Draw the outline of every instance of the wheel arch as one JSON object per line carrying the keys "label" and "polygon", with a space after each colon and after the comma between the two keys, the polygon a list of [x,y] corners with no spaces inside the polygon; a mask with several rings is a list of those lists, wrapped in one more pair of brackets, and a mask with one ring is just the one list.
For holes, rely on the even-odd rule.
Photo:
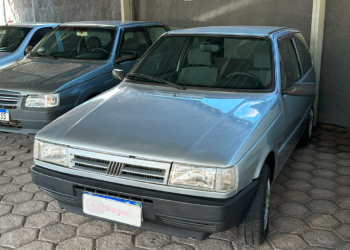
{"label": "wheel arch", "polygon": [[272,181],[274,180],[274,177],[276,165],[276,157],[274,152],[272,151],[271,151],[266,158],[264,163],[266,163],[269,167],[271,175]]}

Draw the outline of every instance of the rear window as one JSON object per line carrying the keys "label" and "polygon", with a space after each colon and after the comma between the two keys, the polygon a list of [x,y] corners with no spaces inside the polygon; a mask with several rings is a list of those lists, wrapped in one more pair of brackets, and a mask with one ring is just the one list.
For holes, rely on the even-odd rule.
{"label": "rear window", "polygon": [[294,41],[295,41],[299,54],[302,65],[301,64],[304,75],[312,66],[312,59],[308,49],[307,45],[305,41],[300,34],[296,34],[295,37]]}

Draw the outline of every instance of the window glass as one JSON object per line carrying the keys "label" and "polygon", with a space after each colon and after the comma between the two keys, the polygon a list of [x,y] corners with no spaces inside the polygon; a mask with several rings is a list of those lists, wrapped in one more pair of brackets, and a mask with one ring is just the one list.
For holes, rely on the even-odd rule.
{"label": "window glass", "polygon": [[30,31],[32,29],[30,28],[14,27],[8,26],[6,27],[0,27],[0,52],[12,52],[16,50],[20,45]]}
{"label": "window glass", "polygon": [[51,28],[43,28],[38,30],[33,34],[33,35],[28,44],[28,46],[30,46],[35,47],[40,40],[48,33],[53,29]]}
{"label": "window glass", "polygon": [[281,42],[282,49],[282,73],[283,71],[282,78],[283,76],[282,83],[282,88],[285,89],[291,87],[301,75],[297,56],[294,47],[293,43],[291,39],[286,39]]}
{"label": "window glass", "polygon": [[204,36],[166,36],[161,38],[154,45],[139,64],[138,63],[131,73],[136,73],[148,75],[160,78],[164,80],[187,86],[218,88],[223,89],[272,89],[272,77],[271,48],[269,40],[261,38]]}
{"label": "window glass", "polygon": [[119,57],[122,53],[127,52],[136,52],[137,56],[140,57],[143,55],[148,48],[148,46],[145,34],[142,30],[132,30],[128,31],[125,31],[123,34],[121,48],[120,50]]}
{"label": "window glass", "polygon": [[312,59],[306,44],[303,38],[298,34],[297,33],[294,40],[298,50],[304,74],[312,67]]}
{"label": "window glass", "polygon": [[161,35],[167,31],[164,27],[160,26],[155,26],[157,27],[147,27],[147,30],[150,36],[151,42],[154,43]]}
{"label": "window glass", "polygon": [[35,48],[31,54],[31,55],[36,56],[38,52],[42,55],[47,55],[59,58],[90,59],[106,59],[109,57],[114,39],[114,29],[96,28],[74,27],[67,27],[61,26],[42,40]]}

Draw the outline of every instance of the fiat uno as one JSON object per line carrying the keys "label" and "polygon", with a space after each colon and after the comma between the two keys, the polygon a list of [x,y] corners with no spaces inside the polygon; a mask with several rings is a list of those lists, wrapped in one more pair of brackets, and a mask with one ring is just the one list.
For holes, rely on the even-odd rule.
{"label": "fiat uno", "polygon": [[294,29],[274,27],[207,27],[172,31],[164,34],[148,51],[125,77],[123,70],[113,70],[115,78],[123,81],[120,85],[65,114],[39,132],[35,139],[34,152],[35,164],[32,168],[32,180],[48,195],[58,200],[60,206],[74,213],[177,236],[203,239],[215,232],[225,231],[232,227],[240,225],[247,244],[254,245],[262,244],[268,232],[269,206],[271,185],[299,141],[303,145],[308,144],[311,138],[313,125],[313,111],[312,106],[315,94],[315,73],[307,45],[301,33]]}

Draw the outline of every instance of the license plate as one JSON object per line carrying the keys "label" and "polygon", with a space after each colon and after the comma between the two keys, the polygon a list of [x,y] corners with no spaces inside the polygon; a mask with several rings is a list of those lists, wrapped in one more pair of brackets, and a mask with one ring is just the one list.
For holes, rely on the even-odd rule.
{"label": "license plate", "polygon": [[9,118],[9,110],[1,109],[0,110],[0,121],[7,121],[11,120]]}
{"label": "license plate", "polygon": [[84,213],[98,217],[104,218],[110,220],[139,227],[141,226],[142,216],[142,203],[138,202],[102,195],[95,194],[87,192],[83,192],[83,209]]}

